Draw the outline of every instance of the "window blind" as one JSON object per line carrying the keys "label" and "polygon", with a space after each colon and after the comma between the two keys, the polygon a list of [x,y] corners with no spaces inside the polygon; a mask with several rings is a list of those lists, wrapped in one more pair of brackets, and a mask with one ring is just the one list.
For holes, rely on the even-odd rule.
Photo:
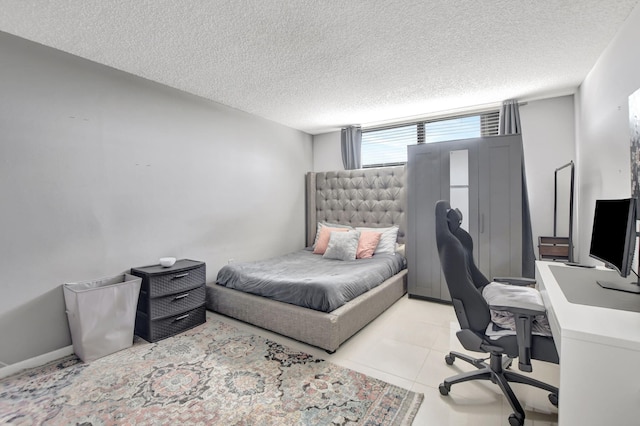
{"label": "window blind", "polygon": [[405,164],[407,160],[407,145],[422,143],[429,143],[496,135],[498,135],[499,111],[490,111],[485,113],[444,118],[433,120],[426,120],[409,123],[405,123],[363,130],[361,155],[363,167],[375,167]]}
{"label": "window blind", "polygon": [[407,159],[406,146],[417,143],[418,137],[418,128],[417,124],[410,124],[396,127],[377,129],[373,131],[363,131],[362,136],[362,147],[361,151],[363,167],[374,167],[386,165],[397,165],[406,163]]}

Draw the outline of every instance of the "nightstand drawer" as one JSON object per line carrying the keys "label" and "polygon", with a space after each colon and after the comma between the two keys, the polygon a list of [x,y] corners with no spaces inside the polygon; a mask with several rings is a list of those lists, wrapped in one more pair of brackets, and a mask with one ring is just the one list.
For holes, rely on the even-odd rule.
{"label": "nightstand drawer", "polygon": [[[158,266],[154,266],[142,268],[133,268],[130,274],[142,277],[141,291],[145,292],[152,298],[173,294],[194,288],[206,282],[206,265],[201,262],[183,260],[177,262],[174,267],[168,268],[163,268]],[[184,267],[180,266],[187,265]]]}
{"label": "nightstand drawer", "polygon": [[142,292],[142,296],[139,300],[138,309],[142,312],[148,315],[153,319],[165,317],[193,309],[201,305],[206,296],[206,292],[205,285],[201,284],[197,287],[177,293],[152,299],[146,298]]}
{"label": "nightstand drawer", "polygon": [[197,326],[206,322],[206,309],[204,304],[195,309],[172,316],[155,320],[150,320],[148,316],[138,310],[136,321],[136,330],[135,334],[150,342],[154,342],[177,334]]}

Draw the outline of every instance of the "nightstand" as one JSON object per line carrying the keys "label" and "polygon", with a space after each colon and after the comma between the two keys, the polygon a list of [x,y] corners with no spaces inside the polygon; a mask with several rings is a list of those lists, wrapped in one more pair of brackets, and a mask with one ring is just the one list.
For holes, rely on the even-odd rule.
{"label": "nightstand", "polygon": [[172,267],[163,267],[159,265],[153,265],[131,269],[131,274],[142,278],[140,293],[136,315],[135,334],[150,342],[154,342],[174,335],[204,323],[206,319],[205,297],[206,267],[205,262],[184,259],[177,261]]}

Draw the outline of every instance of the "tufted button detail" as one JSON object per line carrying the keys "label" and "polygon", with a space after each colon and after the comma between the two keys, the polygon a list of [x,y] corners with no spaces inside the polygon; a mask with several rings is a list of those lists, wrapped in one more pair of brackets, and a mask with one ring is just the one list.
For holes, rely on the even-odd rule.
{"label": "tufted button detail", "polygon": [[405,217],[403,202],[406,202],[406,190],[403,186],[405,174],[403,168],[386,169],[328,172],[320,172],[316,174],[316,217],[318,221],[324,220],[328,222],[372,227],[389,226],[393,224],[404,223]]}

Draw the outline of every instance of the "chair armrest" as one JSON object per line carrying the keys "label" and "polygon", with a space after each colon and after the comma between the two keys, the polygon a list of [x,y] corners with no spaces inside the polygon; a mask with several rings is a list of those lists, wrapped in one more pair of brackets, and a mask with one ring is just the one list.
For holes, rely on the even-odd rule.
{"label": "chair armrest", "polygon": [[[531,357],[532,331],[533,321],[536,316],[546,314],[546,310],[539,292],[532,288],[528,287],[510,285],[504,282],[494,282],[486,285],[483,289],[483,295],[496,321],[502,322],[500,311],[509,313],[512,317],[514,325],[510,324],[507,326],[512,329],[515,328],[518,347],[519,367],[520,370],[530,372],[532,369],[530,361]],[[517,279],[521,282],[532,282],[528,279]],[[508,316],[505,319],[510,323]]]}
{"label": "chair armrest", "polygon": [[490,305],[489,308],[496,311],[507,311],[512,313],[516,315],[529,315],[527,316],[546,315],[546,309],[542,308],[538,305],[520,301],[512,301],[511,305]]}
{"label": "chair armrest", "polygon": [[490,309],[498,311],[507,311],[513,313],[515,318],[516,332],[516,336],[518,347],[518,367],[521,371],[532,372],[531,359],[531,349],[532,323],[534,316],[546,314],[546,310],[538,305],[524,302],[513,301],[512,306],[491,305]]}
{"label": "chair armrest", "polygon": [[512,285],[523,286],[528,286],[536,284],[536,280],[534,279],[522,277],[494,277],[493,280],[494,282],[507,283]]}

